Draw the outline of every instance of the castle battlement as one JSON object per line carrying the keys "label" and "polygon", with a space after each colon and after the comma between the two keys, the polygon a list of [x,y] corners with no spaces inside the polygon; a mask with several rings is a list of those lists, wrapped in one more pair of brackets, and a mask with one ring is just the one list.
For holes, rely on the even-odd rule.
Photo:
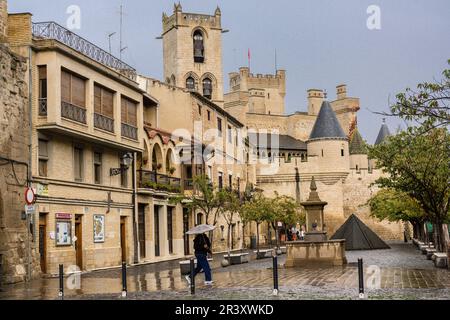
{"label": "castle battlement", "polygon": [[182,7],[180,3],[174,5],[173,13],[170,17],[164,12],[162,17],[163,27],[163,31],[164,33],[175,27],[184,26],[190,27],[193,26],[202,26],[208,28],[221,29],[221,12],[218,6],[213,15],[182,12]]}

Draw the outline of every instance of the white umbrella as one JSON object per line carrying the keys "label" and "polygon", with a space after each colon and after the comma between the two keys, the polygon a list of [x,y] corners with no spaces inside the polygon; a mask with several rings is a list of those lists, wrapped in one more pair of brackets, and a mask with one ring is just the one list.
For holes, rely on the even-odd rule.
{"label": "white umbrella", "polygon": [[189,230],[186,234],[191,235],[202,234],[213,230],[217,227],[215,226],[208,225],[206,224],[201,224],[203,225],[199,225]]}

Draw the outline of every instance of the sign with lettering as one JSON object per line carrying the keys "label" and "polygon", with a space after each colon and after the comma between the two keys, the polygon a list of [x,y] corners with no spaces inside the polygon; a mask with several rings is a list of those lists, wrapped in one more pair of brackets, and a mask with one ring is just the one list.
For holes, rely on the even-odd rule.
{"label": "sign with lettering", "polygon": [[27,215],[31,215],[35,213],[35,206],[33,205],[25,205],[25,212]]}
{"label": "sign with lettering", "polygon": [[67,213],[56,213],[56,219],[70,220],[72,219],[72,215]]}
{"label": "sign with lettering", "polygon": [[36,188],[36,192],[38,196],[48,197],[49,196],[48,185],[46,185],[38,183]]}

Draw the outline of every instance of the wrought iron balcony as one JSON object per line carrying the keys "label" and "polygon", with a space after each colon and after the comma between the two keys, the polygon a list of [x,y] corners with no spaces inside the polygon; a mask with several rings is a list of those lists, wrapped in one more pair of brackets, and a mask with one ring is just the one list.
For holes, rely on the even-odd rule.
{"label": "wrought iron balcony", "polygon": [[115,70],[126,77],[134,81],[137,79],[137,74],[136,70],[124,62],[85,39],[54,22],[43,22],[41,23],[33,23],[32,32],[34,37],[38,39],[49,39],[56,40],[65,45],[94,60],[106,66]]}
{"label": "wrought iron balcony", "polygon": [[138,170],[138,180],[140,188],[145,188],[157,190],[161,190],[170,192],[175,193],[181,193],[181,179],[158,173],[154,171],[142,170]]}
{"label": "wrought iron balcony", "polygon": [[124,123],[123,122],[121,127],[122,129],[122,136],[135,140],[138,140],[138,129],[135,127]]}
{"label": "wrought iron balcony", "polygon": [[76,106],[66,102],[62,101],[61,104],[61,116],[64,118],[76,121],[81,123],[86,124],[86,109]]}
{"label": "wrought iron balcony", "polygon": [[103,115],[96,113],[94,115],[94,126],[97,128],[105,130],[110,132],[114,132],[114,119],[112,119]]}
{"label": "wrought iron balcony", "polygon": [[184,182],[184,190],[193,190],[194,188],[194,184],[193,179],[185,179]]}
{"label": "wrought iron balcony", "polygon": [[42,116],[46,116],[47,114],[47,98],[39,98],[38,101],[39,115]]}

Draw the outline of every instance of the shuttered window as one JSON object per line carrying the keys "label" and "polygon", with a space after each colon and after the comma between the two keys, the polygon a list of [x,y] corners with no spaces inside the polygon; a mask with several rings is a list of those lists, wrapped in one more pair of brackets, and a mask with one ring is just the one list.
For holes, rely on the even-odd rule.
{"label": "shuttered window", "polygon": [[39,139],[38,149],[39,157],[39,176],[43,177],[47,177],[48,173],[48,162],[49,158],[48,149],[48,141],[41,139]]}
{"label": "shuttered window", "polygon": [[95,113],[111,118],[114,118],[113,103],[114,94],[112,91],[98,85],[94,85],[94,107]]}
{"label": "shuttered window", "polygon": [[79,147],[75,147],[74,150],[74,175],[75,181],[82,181],[83,179],[83,149]]}
{"label": "shuttered window", "polygon": [[66,71],[62,70],[61,75],[61,97],[62,101],[82,108],[86,108],[86,85],[85,80],[73,74]]}
{"label": "shuttered window", "polygon": [[122,123],[124,123],[134,127],[137,127],[137,104],[128,98],[122,97],[121,102],[121,109]]}

